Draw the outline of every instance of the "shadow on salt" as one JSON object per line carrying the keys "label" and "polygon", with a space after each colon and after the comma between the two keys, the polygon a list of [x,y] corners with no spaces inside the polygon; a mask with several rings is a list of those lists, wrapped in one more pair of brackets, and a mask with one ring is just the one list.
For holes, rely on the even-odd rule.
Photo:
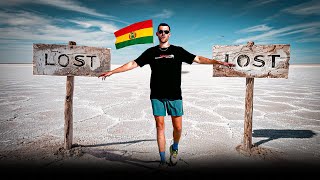
{"label": "shadow on salt", "polygon": [[260,129],[256,130],[253,130],[253,132],[252,136],[255,137],[260,137],[269,138],[255,143],[256,146],[258,146],[269,141],[282,138],[300,138],[298,139],[305,138],[311,138],[317,134],[310,130],[297,130],[285,129],[281,130],[277,129]]}

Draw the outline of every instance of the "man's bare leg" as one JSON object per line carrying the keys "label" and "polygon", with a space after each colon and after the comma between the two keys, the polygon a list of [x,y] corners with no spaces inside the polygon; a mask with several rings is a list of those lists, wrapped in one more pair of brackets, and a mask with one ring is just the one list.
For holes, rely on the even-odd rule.
{"label": "man's bare leg", "polygon": [[171,116],[173,128],[173,139],[175,143],[179,143],[182,131],[182,116]]}
{"label": "man's bare leg", "polygon": [[160,154],[161,160],[161,161],[165,161],[165,148],[166,144],[165,133],[165,127],[164,116],[154,116],[156,122],[157,136],[158,149]]}

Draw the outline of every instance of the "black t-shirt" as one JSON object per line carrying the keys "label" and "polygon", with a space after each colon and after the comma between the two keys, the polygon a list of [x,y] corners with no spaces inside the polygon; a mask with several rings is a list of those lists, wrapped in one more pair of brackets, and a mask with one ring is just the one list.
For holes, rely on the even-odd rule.
{"label": "black t-shirt", "polygon": [[157,46],[152,47],[143,52],[135,61],[140,67],[142,67],[147,64],[149,64],[151,69],[151,73],[150,86],[151,91],[150,98],[153,99],[155,98],[160,99],[169,99],[173,100],[182,99],[181,88],[181,76],[182,62],[189,63],[187,64],[192,64],[195,57],[195,55],[190,53],[181,47],[172,45],[167,48],[161,48]]}

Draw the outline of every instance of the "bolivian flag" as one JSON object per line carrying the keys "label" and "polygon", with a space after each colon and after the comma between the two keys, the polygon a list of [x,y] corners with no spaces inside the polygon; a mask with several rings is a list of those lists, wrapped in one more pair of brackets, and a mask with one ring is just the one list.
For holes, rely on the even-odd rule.
{"label": "bolivian flag", "polygon": [[115,32],[114,33],[116,40],[115,44],[116,48],[117,49],[136,44],[140,44],[153,43],[153,29],[152,20],[145,20],[147,21],[138,22],[130,25],[126,27]]}

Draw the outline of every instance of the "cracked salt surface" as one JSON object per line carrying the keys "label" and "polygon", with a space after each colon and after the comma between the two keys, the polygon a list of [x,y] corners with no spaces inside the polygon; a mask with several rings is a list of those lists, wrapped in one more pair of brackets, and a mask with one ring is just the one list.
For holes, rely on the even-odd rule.
{"label": "cracked salt surface", "polygon": [[[151,106],[149,98],[149,68],[138,68],[131,71],[113,75],[104,81],[94,77],[75,77],[73,121],[73,142],[80,145],[83,155],[65,159],[56,156],[53,152],[63,146],[64,124],[64,105],[66,77],[54,76],[32,76],[32,65],[0,65],[0,159],[5,161],[11,159],[37,160],[46,159],[45,164],[51,161],[50,166],[61,165],[70,161],[81,162],[95,162],[102,167],[106,164],[141,169],[155,168],[158,164],[159,156],[157,147],[155,123],[153,119]],[[212,67],[204,65],[183,65],[182,88],[184,103],[183,131],[179,147],[180,161],[180,167],[193,167],[198,163],[204,166],[213,162],[231,162],[235,161],[254,162],[264,162],[266,159],[241,155],[235,149],[242,141],[243,136],[245,85],[245,78],[234,78],[212,77]],[[256,78],[254,86],[253,113],[253,143],[262,148],[267,148],[281,153],[276,156],[280,159],[320,163],[320,79],[320,66],[310,67],[290,65],[289,79],[274,79]],[[171,119],[167,115],[166,120],[167,155],[169,153],[168,147],[172,142],[172,132]],[[256,152],[263,152],[266,158],[269,151],[260,149]]]}

